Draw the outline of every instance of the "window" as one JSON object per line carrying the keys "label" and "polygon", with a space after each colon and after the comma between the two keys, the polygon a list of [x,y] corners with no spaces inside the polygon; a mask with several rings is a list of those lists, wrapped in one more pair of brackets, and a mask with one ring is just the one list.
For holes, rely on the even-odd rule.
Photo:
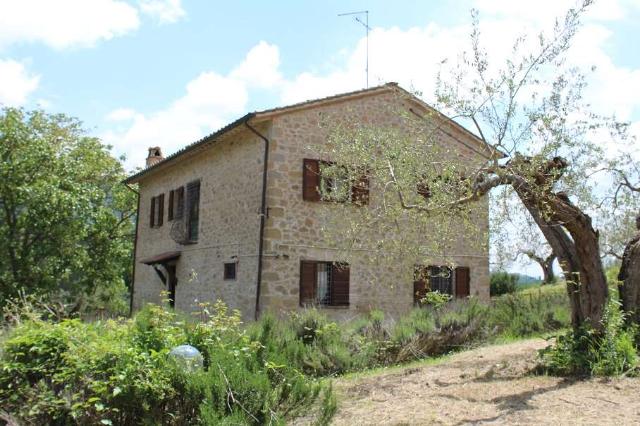
{"label": "window", "polygon": [[150,215],[150,227],[154,228],[155,227],[160,227],[163,225],[164,207],[164,193],[159,195],[151,198]]}
{"label": "window", "polygon": [[168,221],[171,221],[175,219],[182,219],[183,215],[184,205],[184,187],[180,187],[170,191],[169,195],[168,212]]}
{"label": "window", "polygon": [[447,266],[429,266],[427,267],[419,265],[415,267],[414,276],[414,290],[413,288],[414,303],[418,304],[426,295],[430,291],[437,291],[445,294],[454,295],[457,297],[467,297],[470,293],[470,268],[462,266],[457,267],[453,270]]}
{"label": "window", "polygon": [[200,188],[200,181],[194,181],[187,184],[187,201],[186,208],[187,212],[186,219],[187,220],[186,227],[187,241],[192,243],[197,242],[199,234],[199,210]]}
{"label": "window", "polygon": [[453,295],[452,290],[453,276],[450,268],[446,266],[429,266],[427,267],[419,265],[415,267],[414,274],[414,288],[413,295],[415,304],[419,304],[428,292],[435,291],[445,294]]}
{"label": "window", "polygon": [[300,286],[300,306],[349,306],[349,284],[350,274],[349,265],[344,263],[327,262],[319,261],[301,261]]}
{"label": "window", "polygon": [[180,187],[175,190],[175,203],[174,218],[177,219],[182,219],[184,215],[184,187]]}
{"label": "window", "polygon": [[224,272],[223,279],[226,280],[236,280],[236,275],[237,263],[235,262],[227,262],[229,263],[224,263]]}
{"label": "window", "polygon": [[[336,176],[322,176],[321,169],[334,163],[312,159],[303,159],[303,199],[307,201],[328,201],[345,202],[349,201],[359,205],[368,204],[369,196],[369,184],[367,176],[365,174],[356,182],[349,187],[350,183],[346,174],[344,177]],[[322,194],[333,194],[340,194],[335,197],[330,196],[326,198],[322,198]]]}
{"label": "window", "polygon": [[468,195],[469,190],[472,186],[472,181],[463,174],[465,173],[457,173],[444,176],[439,175],[430,181],[425,175],[417,182],[416,187],[417,193],[422,196],[425,200],[429,200],[432,196],[434,192],[439,192],[451,194],[456,194],[460,196]]}
{"label": "window", "polygon": [[420,195],[426,200],[428,200],[431,196],[431,190],[429,185],[425,180],[418,182],[416,186],[417,192]]}

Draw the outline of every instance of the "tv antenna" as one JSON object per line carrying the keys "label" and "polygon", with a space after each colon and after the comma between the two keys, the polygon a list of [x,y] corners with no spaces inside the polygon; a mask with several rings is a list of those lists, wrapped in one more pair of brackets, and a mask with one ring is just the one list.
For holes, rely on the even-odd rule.
{"label": "tv antenna", "polygon": [[[366,65],[365,69],[366,77],[366,88],[368,88],[369,76],[369,34],[370,28],[368,24],[368,19],[369,13],[369,10],[350,12],[338,14],[339,17],[344,16],[350,16],[355,15],[354,17],[355,21],[365,27],[366,31]],[[365,21],[363,22],[360,18],[361,15],[365,15]]]}

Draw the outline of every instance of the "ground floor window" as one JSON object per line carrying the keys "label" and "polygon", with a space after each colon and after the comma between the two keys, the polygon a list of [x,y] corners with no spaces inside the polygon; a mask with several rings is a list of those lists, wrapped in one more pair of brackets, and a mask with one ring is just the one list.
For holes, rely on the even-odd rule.
{"label": "ground floor window", "polygon": [[318,261],[303,260],[300,265],[300,306],[349,306],[349,288],[350,272],[348,264],[336,262]]}
{"label": "ground floor window", "polygon": [[414,303],[418,304],[426,296],[427,292],[436,291],[458,297],[467,297],[470,293],[470,268],[463,266],[459,266],[453,269],[448,266],[438,265],[433,265],[427,266],[419,265],[415,267],[414,276],[414,286],[413,291]]}

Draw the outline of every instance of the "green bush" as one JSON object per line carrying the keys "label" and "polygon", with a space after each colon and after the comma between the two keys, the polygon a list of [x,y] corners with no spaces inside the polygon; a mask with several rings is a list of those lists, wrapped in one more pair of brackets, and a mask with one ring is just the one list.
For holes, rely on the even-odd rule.
{"label": "green bush", "polygon": [[517,288],[518,276],[517,274],[512,274],[505,271],[499,271],[491,274],[490,279],[490,296],[499,296],[505,294],[511,293],[515,293]]}
{"label": "green bush", "polygon": [[[237,312],[230,313],[222,303],[211,308],[206,322],[185,321],[173,312],[157,306],[148,306],[134,320],[85,323],[78,320],[66,320],[56,323],[34,318],[23,321],[8,331],[4,341],[0,362],[0,406],[19,420],[29,424],[254,424],[277,423],[311,405],[322,392],[321,384],[303,375],[289,363],[285,355],[267,351],[244,331]],[[167,355],[171,348],[179,344],[190,344],[201,350],[206,362],[205,370],[192,373],[185,372]],[[331,395],[325,393],[324,400],[331,402]],[[332,411],[330,404],[325,411]]]}
{"label": "green bush", "polygon": [[492,300],[492,305],[489,321],[499,334],[509,337],[519,337],[538,334],[557,330],[568,326],[570,322],[570,313],[568,300],[565,291],[544,291],[540,290],[535,292],[530,291],[503,295]]}
{"label": "green bush", "polygon": [[[499,336],[521,337],[556,330],[569,325],[568,302],[565,293],[559,289],[510,294],[495,298],[487,305],[474,298],[440,301],[440,296],[397,320],[375,311],[351,321],[337,324],[320,311],[312,309],[300,311],[281,318],[266,314],[258,321],[244,328],[237,312],[229,312],[224,304],[202,305],[197,322],[162,307],[149,305],[132,320],[114,320],[85,323],[77,319],[54,322],[39,318],[33,310],[6,333],[0,358],[0,406],[28,424],[248,424],[277,423],[301,413],[309,414],[311,406],[319,422],[326,422],[336,408],[336,400],[329,389],[310,377],[326,377],[438,355],[462,349]],[[616,333],[593,361],[593,370],[605,374],[614,365],[632,365],[634,349],[629,336]],[[187,374],[167,356],[170,349],[181,344],[191,344],[200,350],[204,359],[204,370]],[[566,351],[558,350],[549,358],[556,364],[566,364]]]}
{"label": "green bush", "polygon": [[593,329],[585,328],[577,331],[572,330],[558,337],[554,344],[540,351],[542,371],[550,374],[572,376],[578,375],[613,376],[628,373],[638,374],[638,348],[634,341],[637,331],[633,328],[625,328],[623,315],[620,310],[619,303],[613,299],[607,305],[603,318],[604,330],[602,334],[596,333]]}

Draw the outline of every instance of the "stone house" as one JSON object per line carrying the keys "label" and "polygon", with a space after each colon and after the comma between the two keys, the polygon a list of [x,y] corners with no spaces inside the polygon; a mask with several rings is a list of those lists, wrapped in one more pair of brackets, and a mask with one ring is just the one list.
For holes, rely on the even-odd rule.
{"label": "stone house", "polygon": [[[487,244],[469,244],[463,240],[457,242],[454,270],[434,258],[428,268],[448,272],[430,278],[398,280],[393,265],[371,265],[354,253],[347,262],[324,240],[320,227],[319,205],[325,205],[317,191],[320,181],[317,172],[321,156],[312,148],[327,141],[327,130],[318,124],[321,116],[348,114],[369,123],[393,126],[397,124],[392,108],[417,114],[439,114],[439,139],[457,152],[460,161],[485,162],[491,150],[482,141],[458,124],[442,115],[394,83],[249,114],[164,159],[159,147],[150,148],[146,168],[126,179],[124,184],[137,184],[139,193],[132,300],[134,311],[148,302],[160,302],[162,291],[176,309],[191,311],[198,302],[224,300],[230,307],[241,310],[244,319],[252,319],[264,311],[290,311],[312,304],[338,317],[352,316],[373,309],[381,309],[393,315],[408,311],[429,287],[461,297],[471,295],[487,299],[489,295],[489,264]],[[374,183],[354,191],[353,197],[365,202],[352,208],[368,208],[368,203],[376,203],[376,190]],[[485,239],[488,231],[488,200],[479,203],[477,225]]]}

